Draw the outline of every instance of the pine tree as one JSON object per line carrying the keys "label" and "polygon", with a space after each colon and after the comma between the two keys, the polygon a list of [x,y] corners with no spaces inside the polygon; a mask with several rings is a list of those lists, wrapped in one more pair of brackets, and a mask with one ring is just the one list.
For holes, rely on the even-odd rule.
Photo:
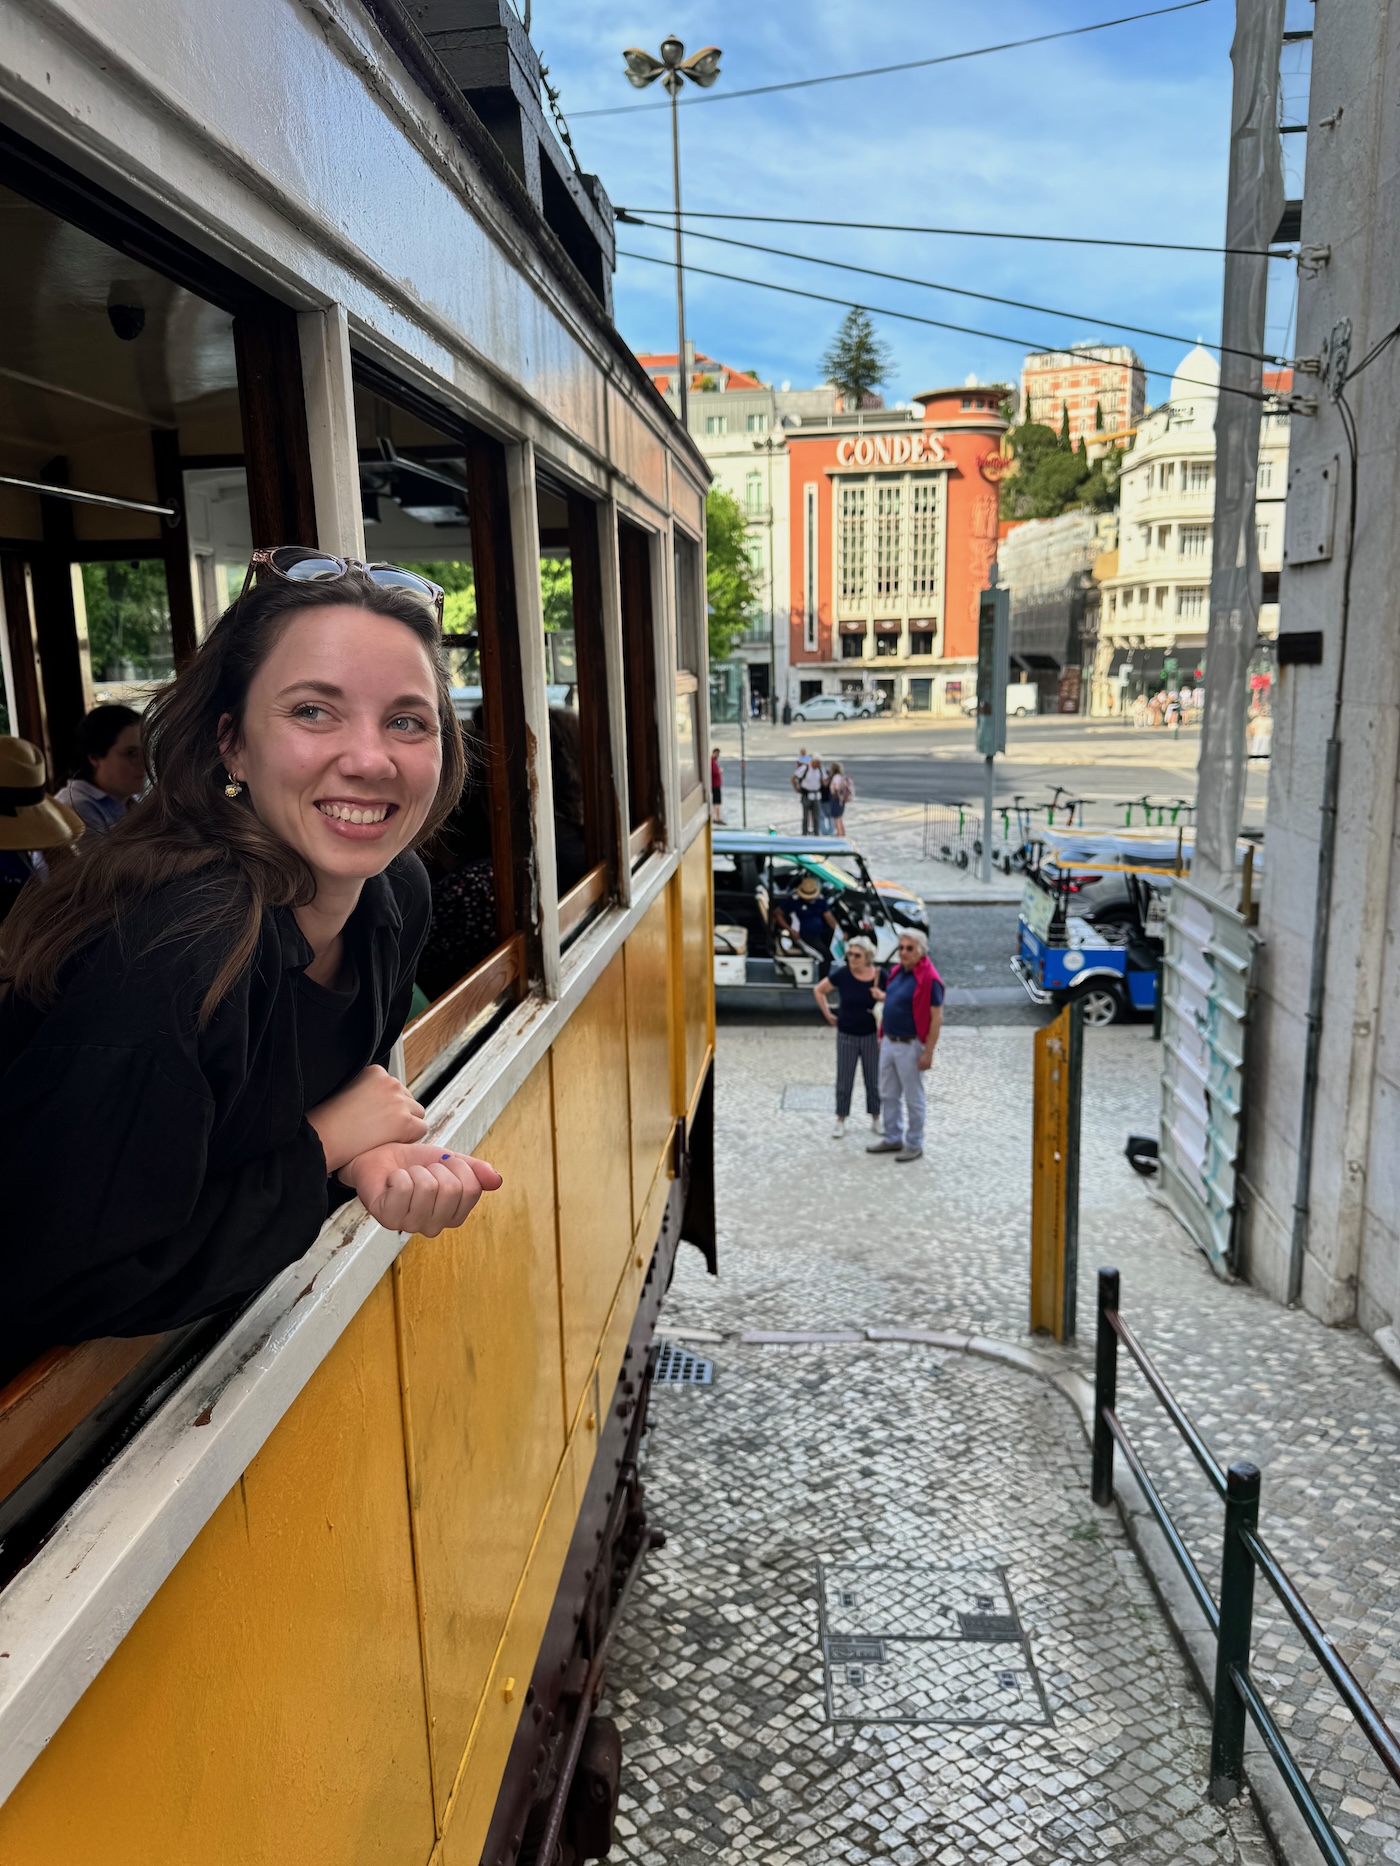
{"label": "pine tree", "polygon": [[847,407],[859,408],[865,396],[887,379],[892,363],[892,356],[888,347],[876,334],[868,313],[854,306],[847,314],[821,362],[827,378],[840,393]]}
{"label": "pine tree", "polygon": [[1096,402],[1095,419],[1095,428],[1097,432],[1103,432],[1105,427],[1103,409],[1101,401]]}
{"label": "pine tree", "polygon": [[1070,436],[1070,416],[1067,401],[1062,401],[1062,423],[1059,438],[1061,447],[1068,451],[1073,447]]}

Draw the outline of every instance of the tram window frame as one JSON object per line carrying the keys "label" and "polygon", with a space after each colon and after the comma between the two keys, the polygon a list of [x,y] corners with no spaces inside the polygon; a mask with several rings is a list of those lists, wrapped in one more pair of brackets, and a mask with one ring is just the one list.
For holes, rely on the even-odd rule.
{"label": "tram window frame", "polygon": [[[683,812],[697,794],[705,795],[704,750],[702,742],[705,727],[700,676],[706,663],[700,629],[704,613],[702,544],[674,522],[672,535],[676,662],[675,687],[676,736],[679,759],[679,794]],[[687,740],[693,748],[693,760],[686,759]]]}
{"label": "tram window frame", "polygon": [[[567,548],[570,573],[575,707],[563,709],[575,713],[578,721],[583,846],[587,866],[558,897],[558,932],[562,951],[617,894],[620,815],[613,769],[603,577],[601,524],[604,509],[597,501],[537,467],[535,481],[541,566],[549,549]],[[564,505],[566,521],[562,529],[543,524],[542,500]],[[551,727],[552,806],[558,798],[557,748]]]}
{"label": "tram window frame", "polygon": [[634,867],[664,839],[665,817],[660,735],[657,711],[657,662],[653,584],[656,536],[619,515],[618,548],[629,818],[628,853]]}
{"label": "tram window frame", "polygon": [[[352,351],[353,386],[460,445],[466,468],[466,512],[475,598],[475,635],[481,678],[481,739],[468,752],[486,760],[485,784],[498,943],[406,1026],[403,1036],[406,1078],[419,1088],[443,1078],[475,1045],[488,1039],[502,1011],[520,1001],[541,969],[540,927],[530,908],[533,897],[524,684],[505,447],[442,402],[405,382],[377,362]],[[370,466],[372,450],[361,447],[361,465]]]}

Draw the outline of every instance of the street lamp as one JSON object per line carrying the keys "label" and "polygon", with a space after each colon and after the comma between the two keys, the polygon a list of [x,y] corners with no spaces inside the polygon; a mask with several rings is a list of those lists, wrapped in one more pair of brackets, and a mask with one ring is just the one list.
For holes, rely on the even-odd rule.
{"label": "street lamp", "polygon": [[660,78],[671,99],[678,336],[678,372],[681,423],[688,427],[688,372],[686,355],[682,250],[681,202],[677,102],[687,77],[703,89],[712,86],[719,76],[720,48],[709,45],[687,59],[683,43],[672,34],[661,42],[659,58],[637,47],[624,50],[627,81],[640,91]]}

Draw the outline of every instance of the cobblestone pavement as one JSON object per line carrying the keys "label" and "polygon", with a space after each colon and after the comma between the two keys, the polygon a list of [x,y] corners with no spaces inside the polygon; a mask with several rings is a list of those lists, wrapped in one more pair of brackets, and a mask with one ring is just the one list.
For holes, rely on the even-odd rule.
{"label": "cobblestone pavement", "polygon": [[724,1343],[712,1389],[658,1390],[647,1478],[651,1508],[668,1529],[668,1547],[652,1559],[614,1650],[611,1709],[624,1729],[626,1799],[612,1858],[671,1866],[892,1861],[898,1866],[995,1862],[1259,1862],[1271,1859],[1248,1804],[1220,1812],[1201,1797],[1208,1723],[1115,1517],[1095,1512],[1082,1485],[1082,1434],[1069,1406],[1022,1373],[896,1343],[779,1347]]}
{"label": "cobblestone pavement", "polygon": [[[720,1029],[717,1081],[721,1278],[712,1281],[684,1251],[662,1321],[663,1333],[703,1332],[721,1368],[715,1393],[659,1397],[651,1479],[680,1548],[702,1546],[743,1576],[737,1524],[757,1508],[734,1475],[747,1464],[784,1499],[770,1514],[769,1537],[788,1536],[801,1491],[777,1423],[787,1412],[761,1387],[732,1440],[705,1448],[703,1418],[723,1419],[744,1382],[796,1377],[767,1372],[772,1356],[804,1362],[818,1392],[833,1366],[855,1372],[852,1351],[741,1347],[743,1332],[945,1328],[1007,1340],[1025,1339],[1032,1032],[1020,1028],[954,1027],[944,1033],[931,1079],[927,1157],[912,1168],[866,1155],[858,1131],[836,1143],[828,1115],[809,1111],[833,1073],[833,1045],[825,1030],[785,1027]],[[1086,1033],[1079,1343],[1062,1352],[1070,1365],[1087,1366],[1092,1350],[1093,1268],[1114,1262],[1122,1270],[1124,1308],[1223,1460],[1251,1456],[1263,1469],[1263,1530],[1386,1716],[1400,1713],[1400,1387],[1377,1351],[1357,1332],[1328,1330],[1244,1287],[1223,1285],[1121,1156],[1128,1132],[1156,1132],[1158,1053],[1145,1026]],[[869,1516],[915,1506],[899,1502],[899,1484],[936,1486],[939,1520],[947,1507],[958,1425],[976,1431],[976,1410],[951,1411],[945,1429],[926,1411],[932,1391],[950,1408],[993,1390],[983,1371],[952,1360],[938,1378],[889,1388],[883,1415],[909,1429],[862,1424],[860,1389],[894,1351],[858,1350],[860,1378],[838,1376],[845,1410],[804,1416],[804,1388],[792,1388],[792,1430],[830,1432],[844,1445],[842,1475],[829,1495],[847,1500],[794,1529],[784,1600],[810,1603],[820,1549],[869,1547]],[[1400,1800],[1262,1584],[1257,1592],[1255,1672],[1355,1860],[1400,1862]],[[676,1554],[659,1564],[637,1611],[675,1627],[650,1645],[628,1630],[621,1680],[637,1699],[627,1714],[678,1747],[694,1711],[694,1674],[665,1686],[687,1618],[718,1628],[726,1620],[679,1590],[698,1583]],[[1125,1371],[1119,1405],[1205,1573],[1218,1571],[1219,1506],[1160,1415]],[[1056,1565],[1068,1531],[1062,1525],[1079,1507],[1086,1516],[1087,1458],[1075,1426],[1049,1479],[1064,1488],[1065,1519],[1042,1504],[1048,1552],[1037,1586]],[[838,1743],[829,1731],[829,1769],[807,1775],[799,1804],[814,1817],[830,1775],[857,1757],[884,1758],[887,1738],[864,1729]],[[660,1763],[643,1808],[693,1808],[699,1767]],[[977,1472],[987,1508],[1001,1494],[1001,1462],[1020,1442],[1004,1425]],[[773,1714],[796,1717],[813,1689],[811,1645]],[[855,1448],[890,1441],[878,1500],[861,1484]],[[1026,1380],[1025,1429],[1048,1431],[1061,1401]],[[1200,1769],[1183,1765],[1180,1791],[1199,1810]],[[699,1674],[710,1658],[698,1637],[690,1659]]]}

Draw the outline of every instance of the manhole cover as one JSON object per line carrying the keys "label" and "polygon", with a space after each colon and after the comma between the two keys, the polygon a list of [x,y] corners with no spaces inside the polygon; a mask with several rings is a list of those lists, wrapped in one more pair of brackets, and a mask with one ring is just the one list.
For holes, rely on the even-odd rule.
{"label": "manhole cover", "polygon": [[835,1091],[833,1085],[788,1084],[784,1087],[781,1105],[784,1111],[818,1113],[832,1115],[835,1110]]}
{"label": "manhole cover", "polygon": [[664,1340],[660,1342],[652,1378],[654,1385],[708,1386],[713,1383],[714,1368],[713,1362],[669,1341]]}
{"label": "manhole cover", "polygon": [[831,1723],[967,1724],[1045,1725],[1052,1719],[1003,1569],[986,1561],[955,1567],[860,1562],[818,1565],[818,1586],[828,1714]]}

